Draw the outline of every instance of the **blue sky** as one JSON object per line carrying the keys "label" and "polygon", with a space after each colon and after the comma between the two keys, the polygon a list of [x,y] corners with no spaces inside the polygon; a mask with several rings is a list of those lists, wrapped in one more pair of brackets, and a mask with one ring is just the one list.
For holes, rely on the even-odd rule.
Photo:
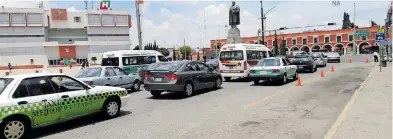
{"label": "blue sky", "polygon": [[[142,6],[142,21],[143,43],[151,42],[155,40],[163,47],[170,47],[183,44],[184,37],[187,44],[193,47],[204,47],[209,45],[209,40],[213,40],[219,38],[225,38],[227,29],[225,25],[228,21],[228,11],[231,1],[217,1],[213,0],[197,1],[146,1]],[[297,32],[314,29],[324,30],[331,29],[340,29],[342,24],[343,12],[348,12],[353,20],[353,1],[340,1],[341,6],[332,6],[331,1],[264,1],[264,8],[265,12],[272,7],[276,5],[276,8],[266,15],[266,29],[275,29],[281,27],[289,27],[325,24],[329,22],[337,22],[337,26],[307,28],[284,31],[287,32]],[[378,24],[383,24],[386,12],[390,1],[356,1],[356,24],[362,27],[370,26],[370,20],[374,21]],[[241,24],[239,27],[241,31],[241,36],[256,36],[258,28],[261,26],[260,15],[260,5],[259,1],[241,1],[237,2],[241,9]],[[113,10],[128,10],[132,18],[133,26],[130,30],[130,38],[134,46],[137,44],[137,35],[135,13],[135,5],[134,1],[112,1],[111,6]],[[85,5],[83,1],[51,1],[47,2],[47,9],[52,7],[84,10]],[[34,2],[23,0],[0,0],[3,5],[15,7],[32,7]],[[100,2],[94,0],[94,7],[97,8]],[[91,7],[89,1],[89,10]]]}

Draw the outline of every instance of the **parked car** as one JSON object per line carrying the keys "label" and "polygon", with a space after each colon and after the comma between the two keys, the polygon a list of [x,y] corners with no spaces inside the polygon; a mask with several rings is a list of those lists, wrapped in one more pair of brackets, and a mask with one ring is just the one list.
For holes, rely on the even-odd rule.
{"label": "parked car", "polygon": [[300,71],[308,71],[313,73],[313,72],[317,71],[317,67],[315,62],[313,58],[311,56],[303,54],[304,55],[299,55],[295,56],[293,60],[291,62],[292,64],[297,66],[297,70]]}
{"label": "parked car", "polygon": [[211,59],[205,63],[215,69],[217,69],[219,64],[219,60],[217,59]]}
{"label": "parked car", "polygon": [[171,61],[173,62],[161,63],[157,63],[150,66],[145,70],[145,75],[144,88],[148,91],[150,91],[153,96],[156,97],[160,96],[164,91],[171,92],[178,92],[187,97],[194,95],[194,91],[202,89],[212,88],[216,89],[221,88],[222,82],[222,78],[221,74],[202,62],[190,61]]}
{"label": "parked car", "polygon": [[329,62],[329,63],[333,61],[336,62],[340,63],[340,57],[339,53],[335,52],[329,52],[331,53],[326,53],[327,58],[327,62]]}
{"label": "parked car", "polygon": [[314,60],[317,66],[320,66],[325,67],[327,64],[327,58],[320,52],[313,52],[315,53],[311,53],[311,56]]}
{"label": "parked car", "polygon": [[76,73],[75,78],[76,78],[90,85],[99,86],[111,86],[120,87],[128,89],[130,89],[133,91],[139,91],[140,89],[141,83],[141,79],[138,75],[130,74],[129,75],[122,69],[118,67],[112,66],[103,66],[99,67],[93,67],[81,69],[80,71]]}
{"label": "parked car", "polygon": [[305,51],[291,51],[291,53],[287,56],[290,61],[297,55],[307,54],[306,53]]}
{"label": "parked car", "polygon": [[297,71],[297,66],[293,65],[291,65],[288,59],[283,57],[269,57],[271,58],[266,58],[258,62],[258,64],[250,69],[250,74],[249,78],[255,83],[253,84],[259,84],[260,80],[278,81],[282,84],[283,84],[287,83],[287,79],[290,78],[294,80],[296,80],[298,76]]}
{"label": "parked car", "polygon": [[2,114],[0,117],[0,129],[1,131],[0,138],[5,139],[9,139],[30,138],[27,134],[31,128],[34,128],[46,126],[67,121],[87,115],[100,112],[106,117],[111,118],[118,116],[120,112],[120,108],[126,105],[129,100],[129,96],[124,88],[104,86],[97,86],[93,87],[67,75],[56,73],[37,73],[33,74],[27,74],[6,76],[0,78],[0,97]]}

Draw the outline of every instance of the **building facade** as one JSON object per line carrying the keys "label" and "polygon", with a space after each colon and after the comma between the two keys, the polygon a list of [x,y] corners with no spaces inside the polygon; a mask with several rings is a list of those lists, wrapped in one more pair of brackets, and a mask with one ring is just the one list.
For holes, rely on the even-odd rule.
{"label": "building facade", "polygon": [[131,45],[129,34],[129,29],[131,26],[131,18],[127,11],[97,10],[92,10],[80,12],[69,12],[65,9],[57,9],[45,10],[37,8],[33,9],[15,8],[0,8],[0,66],[6,66],[9,62],[13,65],[62,65],[65,63],[81,63],[83,59],[94,60],[98,63],[101,61],[102,53],[107,51],[122,50],[129,50]]}
{"label": "building facade", "polygon": [[[277,45],[280,46],[283,42],[286,46],[286,51],[288,52],[298,50],[309,52],[324,50],[327,51],[336,51],[343,54],[349,54],[352,50],[353,43],[352,41],[354,38],[352,29],[345,29],[343,30],[335,30],[317,31],[305,32],[301,33],[281,34],[277,35]],[[380,49],[375,40],[375,35],[379,27],[375,26],[376,27],[371,27],[357,28],[356,30],[370,31],[369,36],[356,36],[356,44],[358,53],[369,53],[372,51]],[[265,43],[268,47],[273,49],[273,45],[275,37],[274,35],[265,36]],[[218,40],[211,40],[210,43],[213,50],[216,43],[219,48],[226,43],[226,39],[220,39]],[[258,43],[258,37],[257,36],[253,37],[243,37],[242,40],[243,43]]]}

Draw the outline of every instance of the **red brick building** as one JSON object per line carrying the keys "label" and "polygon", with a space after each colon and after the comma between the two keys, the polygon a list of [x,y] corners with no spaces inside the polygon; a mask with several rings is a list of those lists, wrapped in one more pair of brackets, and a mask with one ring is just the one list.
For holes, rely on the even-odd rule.
{"label": "red brick building", "polygon": [[[333,30],[317,31],[300,33],[282,34],[277,35],[278,47],[282,42],[287,44],[287,51],[300,50],[308,52],[313,51],[318,51],[323,49],[329,51],[337,51],[344,54],[348,51],[352,50],[353,29],[345,29],[343,30]],[[358,52],[362,53],[366,52],[366,48],[371,49],[378,50],[378,47],[375,41],[375,35],[379,27],[366,27],[362,28],[359,28],[355,30],[369,30],[371,35],[362,37],[360,36],[356,36],[356,45],[360,47],[358,47]],[[273,48],[274,35],[265,36],[265,43],[269,48]],[[254,37],[243,37],[242,40],[243,43],[258,43],[258,37],[256,36]],[[218,46],[220,47],[226,43],[226,39],[221,39],[217,40],[210,40],[211,48],[214,48],[214,44],[217,42]],[[284,41],[281,39],[284,38]]]}

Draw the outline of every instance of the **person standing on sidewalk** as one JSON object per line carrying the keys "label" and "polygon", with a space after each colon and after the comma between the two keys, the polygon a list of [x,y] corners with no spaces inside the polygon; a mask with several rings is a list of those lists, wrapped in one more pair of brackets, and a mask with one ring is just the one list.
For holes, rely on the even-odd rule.
{"label": "person standing on sidewalk", "polygon": [[82,68],[81,69],[85,68],[86,64],[86,60],[83,60],[82,63]]}
{"label": "person standing on sidewalk", "polygon": [[379,58],[378,60],[379,55],[377,51],[374,51],[373,56],[374,54],[374,62],[379,62]]}
{"label": "person standing on sidewalk", "polygon": [[9,63],[8,62],[8,67],[10,71],[11,74],[12,67],[13,66]]}

